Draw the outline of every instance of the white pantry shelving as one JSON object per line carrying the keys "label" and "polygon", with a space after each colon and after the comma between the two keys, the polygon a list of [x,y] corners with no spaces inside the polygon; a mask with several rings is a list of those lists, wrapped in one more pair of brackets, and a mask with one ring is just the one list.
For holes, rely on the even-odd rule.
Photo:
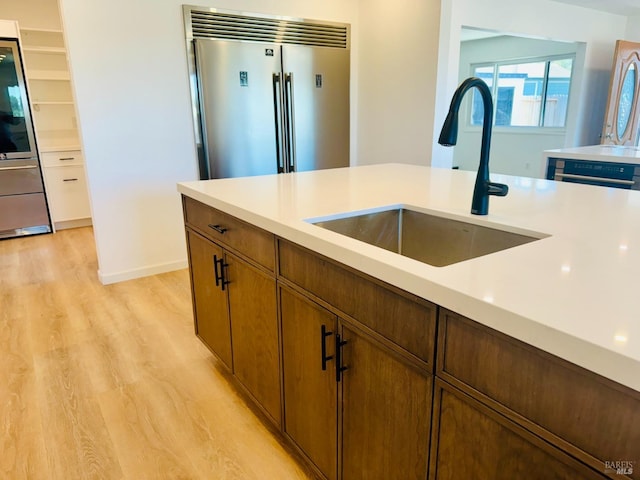
{"label": "white pantry shelving", "polygon": [[63,31],[56,29],[20,27],[25,69],[39,152],[52,219],[57,229],[92,224],[84,168],[84,161],[79,136],[74,98],[65,45]]}

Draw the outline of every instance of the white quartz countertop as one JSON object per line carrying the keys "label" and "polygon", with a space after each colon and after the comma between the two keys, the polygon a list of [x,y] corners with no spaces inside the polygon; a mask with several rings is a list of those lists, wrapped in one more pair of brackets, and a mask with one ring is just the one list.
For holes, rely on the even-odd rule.
{"label": "white quartz countertop", "polygon": [[581,160],[587,160],[611,162],[634,164],[640,164],[640,147],[632,146],[604,145],[593,145],[589,146],[548,150],[544,151],[545,158],[555,158]]}
{"label": "white quartz countertop", "polygon": [[[489,215],[482,217],[469,214],[475,173],[400,164],[388,164],[288,174],[179,183],[179,192],[403,289],[634,389],[640,392],[640,192],[493,174],[492,181],[509,184],[510,191],[507,197],[490,197]],[[402,205],[424,211],[517,232],[536,232],[549,237],[510,249],[443,267],[434,267],[364,243],[310,224],[307,219],[338,215],[348,212],[380,208],[391,205]]]}

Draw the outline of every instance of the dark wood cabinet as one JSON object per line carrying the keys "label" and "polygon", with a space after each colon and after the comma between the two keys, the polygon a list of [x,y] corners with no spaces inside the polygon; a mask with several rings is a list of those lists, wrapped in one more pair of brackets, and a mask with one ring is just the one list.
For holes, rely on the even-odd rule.
{"label": "dark wood cabinet", "polygon": [[[619,460],[640,462],[640,394],[568,362],[450,311],[442,309],[439,316],[437,375],[452,385],[480,400],[491,408],[549,442],[599,472],[613,470],[606,465]],[[637,468],[628,476],[635,479],[640,478],[640,472]]]}
{"label": "dark wood cabinet", "polygon": [[286,287],[280,287],[280,302],[282,329],[284,398],[285,410],[284,428],[286,433],[327,479],[379,478],[381,472],[393,472],[393,478],[424,480],[427,474],[431,410],[432,376],[428,370],[419,368],[366,333],[341,320],[333,313],[300,294]]}
{"label": "dark wood cabinet", "polygon": [[276,291],[276,282],[273,277],[250,265],[234,255],[225,251],[225,281],[230,282],[227,286],[233,357],[233,370],[236,377],[256,399],[276,424],[280,425],[281,415],[279,360],[279,342]]}
{"label": "dark wood cabinet", "polygon": [[194,322],[196,335],[206,344],[229,369],[233,369],[231,346],[231,328],[229,319],[226,292],[221,290],[216,284],[215,277],[216,266],[214,259],[223,258],[222,248],[192,231],[187,230],[187,234],[194,314]]}
{"label": "dark wood cabinet", "polygon": [[424,480],[427,476],[432,393],[432,375],[410,365],[397,355],[357,329],[343,324],[341,341],[346,342],[342,347],[342,364],[346,369],[342,374],[342,432],[341,467],[343,479],[381,479]]}
{"label": "dark wood cabinet", "polygon": [[208,206],[191,198],[183,196],[183,210],[186,225],[214,242],[222,244],[229,250],[246,257],[257,264],[272,272],[275,268],[275,256],[274,235],[236,218],[226,213]]}
{"label": "dark wood cabinet", "polygon": [[337,475],[337,442],[338,438],[337,387],[335,372],[335,337],[337,326],[337,317],[325,309],[283,286],[280,290],[280,307],[281,311],[284,397],[284,431],[327,479],[334,480]]}
{"label": "dark wood cabinet", "polygon": [[[193,200],[185,198],[184,204],[194,307],[194,319],[196,334],[222,361],[234,374],[240,383],[275,424],[281,426],[281,405],[279,331],[275,274],[271,271],[275,264],[274,237],[270,234]],[[269,245],[272,253],[269,258]]]}
{"label": "dark wood cabinet", "polygon": [[354,319],[369,329],[394,343],[407,352],[415,356],[433,369],[435,346],[436,317],[437,305],[341,265],[334,261],[292,243],[278,240],[279,262],[279,275],[326,302],[345,315]]}
{"label": "dark wood cabinet", "polygon": [[381,472],[393,472],[393,478],[424,480],[427,474],[432,387],[432,377],[430,373],[407,363],[401,356],[360,330],[338,319],[336,315],[302,295],[286,287],[280,287],[283,357],[283,376],[285,411],[284,428],[286,433],[327,479],[379,478]]}
{"label": "dark wood cabinet", "polygon": [[[184,201],[196,334],[233,372],[236,379],[320,476],[328,480],[386,479],[419,480],[578,479],[621,478],[640,479],[640,393],[611,381],[536,348],[281,238],[187,197]],[[625,473],[615,472],[618,464],[626,466]]]}
{"label": "dark wood cabinet", "polygon": [[502,480],[525,479],[564,480],[601,479],[607,478],[597,473],[479,402],[443,381],[437,379],[434,406],[434,433],[430,480]]}

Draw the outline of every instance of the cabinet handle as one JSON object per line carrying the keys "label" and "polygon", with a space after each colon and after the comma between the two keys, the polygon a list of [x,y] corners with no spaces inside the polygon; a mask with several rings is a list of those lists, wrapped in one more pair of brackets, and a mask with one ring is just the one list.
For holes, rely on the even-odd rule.
{"label": "cabinet handle", "polygon": [[322,370],[325,371],[327,367],[327,362],[335,357],[331,356],[333,355],[327,356],[326,353],[326,337],[333,335],[333,332],[328,332],[325,325],[321,325],[321,346],[322,366]]}
{"label": "cabinet handle", "polygon": [[347,341],[342,339],[340,334],[336,334],[335,338],[336,372],[336,382],[341,382],[341,373],[348,369],[348,367],[342,365],[342,347],[348,343]]}
{"label": "cabinet handle", "polygon": [[226,290],[226,284],[227,286],[230,282],[230,281],[226,279],[226,277],[225,268],[229,266],[224,261],[222,257],[220,260],[220,280],[222,292]]}
{"label": "cabinet handle", "polygon": [[16,166],[4,167],[0,167],[0,171],[18,170],[22,170],[33,169],[38,168],[37,165],[27,165],[23,166]]}
{"label": "cabinet handle", "polygon": [[63,182],[71,182],[78,181],[78,178],[70,178],[66,179],[63,179]]}
{"label": "cabinet handle", "polygon": [[75,157],[62,157],[64,158],[59,158],[59,161],[70,161],[75,160]]}
{"label": "cabinet handle", "polygon": [[555,176],[560,179],[565,178],[580,180],[593,181],[597,181],[605,183],[617,184],[624,185],[629,185],[633,186],[635,182],[634,180],[629,180],[601,177],[589,176],[574,174],[556,173]]}
{"label": "cabinet handle", "polygon": [[225,267],[228,267],[228,264],[225,263],[223,257],[219,258],[214,254],[213,258],[214,262],[214,266],[215,282],[216,287],[221,287],[222,291],[226,290],[226,286],[230,283],[225,277]]}
{"label": "cabinet handle", "polygon": [[224,228],[217,224],[215,225],[211,224],[207,225],[212,229],[221,234],[224,234],[227,230],[228,229]]}
{"label": "cabinet handle", "polygon": [[220,286],[221,277],[218,268],[220,262],[221,264],[223,260],[216,257],[218,256],[214,254],[213,257],[214,267],[215,283],[216,287]]}

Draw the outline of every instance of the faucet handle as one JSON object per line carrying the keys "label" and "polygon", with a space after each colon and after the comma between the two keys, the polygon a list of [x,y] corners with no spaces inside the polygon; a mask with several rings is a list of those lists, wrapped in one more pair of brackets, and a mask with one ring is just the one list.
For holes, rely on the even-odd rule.
{"label": "faucet handle", "polygon": [[508,195],[508,186],[504,184],[497,183],[491,182],[486,183],[487,195],[501,196],[502,197]]}

